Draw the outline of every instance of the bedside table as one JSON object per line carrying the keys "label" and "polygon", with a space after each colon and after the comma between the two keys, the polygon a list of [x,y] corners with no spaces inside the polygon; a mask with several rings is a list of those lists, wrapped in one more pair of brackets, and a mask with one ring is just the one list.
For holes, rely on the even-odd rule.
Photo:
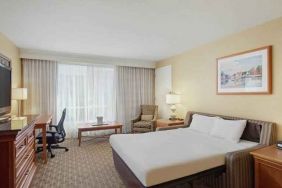
{"label": "bedside table", "polygon": [[184,122],[183,120],[174,120],[162,119],[158,119],[157,122],[157,127],[165,127],[177,125],[181,125],[185,123]]}
{"label": "bedside table", "polygon": [[254,156],[255,162],[255,187],[258,188],[282,188],[282,150],[277,149],[275,145],[265,147],[252,152],[250,153]]}

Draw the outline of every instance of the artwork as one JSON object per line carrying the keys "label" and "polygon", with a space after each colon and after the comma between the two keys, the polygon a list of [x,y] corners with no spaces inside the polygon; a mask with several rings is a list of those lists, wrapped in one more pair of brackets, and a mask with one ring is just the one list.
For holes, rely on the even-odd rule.
{"label": "artwork", "polygon": [[220,58],[217,59],[217,94],[271,94],[271,72],[271,46],[265,47],[241,53]]}

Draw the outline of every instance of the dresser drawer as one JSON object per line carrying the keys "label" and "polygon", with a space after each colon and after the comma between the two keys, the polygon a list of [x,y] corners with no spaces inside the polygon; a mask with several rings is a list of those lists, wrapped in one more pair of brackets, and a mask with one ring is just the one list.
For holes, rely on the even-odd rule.
{"label": "dresser drawer", "polygon": [[24,153],[18,156],[18,158],[17,156],[15,160],[16,166],[16,175],[17,177],[19,173],[23,167],[25,162],[26,162],[27,158],[26,153],[28,152],[24,152]]}
{"label": "dresser drawer", "polygon": [[19,168],[18,170],[17,168],[16,183],[16,187],[23,187],[23,186],[26,181],[26,180],[30,174],[30,172],[34,164],[34,152],[32,149],[29,154],[27,154],[25,159],[24,161]]}
{"label": "dresser drawer", "polygon": [[34,142],[35,138],[34,137],[33,130],[32,130],[28,132],[27,135],[27,142],[29,143]]}
{"label": "dresser drawer", "polygon": [[34,151],[34,146],[32,142],[28,144],[25,152],[17,158],[16,159],[16,177],[20,176],[22,171],[24,170],[27,164],[26,164],[28,159],[29,159],[30,156],[34,156],[35,152]]}
{"label": "dresser drawer", "polygon": [[34,157],[35,155],[34,144],[35,143],[31,142],[29,144],[28,142],[27,152],[27,156],[30,156],[31,152]]}
{"label": "dresser drawer", "polygon": [[27,139],[26,137],[27,136],[23,137],[19,140],[16,142],[15,148],[16,158],[20,158],[22,154],[23,155],[24,154],[27,146]]}
{"label": "dresser drawer", "polygon": [[27,127],[23,130],[19,132],[16,138],[15,144],[18,145],[19,143],[20,141],[21,143],[22,139],[26,138],[28,133],[32,130],[33,130],[33,126],[29,127]]}

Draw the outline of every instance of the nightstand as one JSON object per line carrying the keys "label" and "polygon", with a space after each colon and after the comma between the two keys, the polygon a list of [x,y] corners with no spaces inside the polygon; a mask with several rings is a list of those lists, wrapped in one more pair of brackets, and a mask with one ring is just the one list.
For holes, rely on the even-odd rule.
{"label": "nightstand", "polygon": [[255,162],[255,187],[258,188],[282,188],[282,150],[277,149],[275,145],[265,147],[252,152],[250,153],[254,156]]}
{"label": "nightstand", "polygon": [[166,127],[171,126],[180,125],[184,124],[184,121],[182,120],[174,120],[162,119],[158,119],[157,122],[157,127]]}

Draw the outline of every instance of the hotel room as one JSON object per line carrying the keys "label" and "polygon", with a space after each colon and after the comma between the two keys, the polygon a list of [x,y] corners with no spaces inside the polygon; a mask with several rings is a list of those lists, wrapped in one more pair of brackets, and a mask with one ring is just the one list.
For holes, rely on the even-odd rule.
{"label": "hotel room", "polygon": [[56,1],[32,0],[21,1],[0,1],[0,181],[0,188],[57,188],[61,187],[82,188],[164,188],[282,188],[282,73],[278,73],[282,68],[282,0],[235,0],[155,0],[151,1],[131,0],[79,0]]}

